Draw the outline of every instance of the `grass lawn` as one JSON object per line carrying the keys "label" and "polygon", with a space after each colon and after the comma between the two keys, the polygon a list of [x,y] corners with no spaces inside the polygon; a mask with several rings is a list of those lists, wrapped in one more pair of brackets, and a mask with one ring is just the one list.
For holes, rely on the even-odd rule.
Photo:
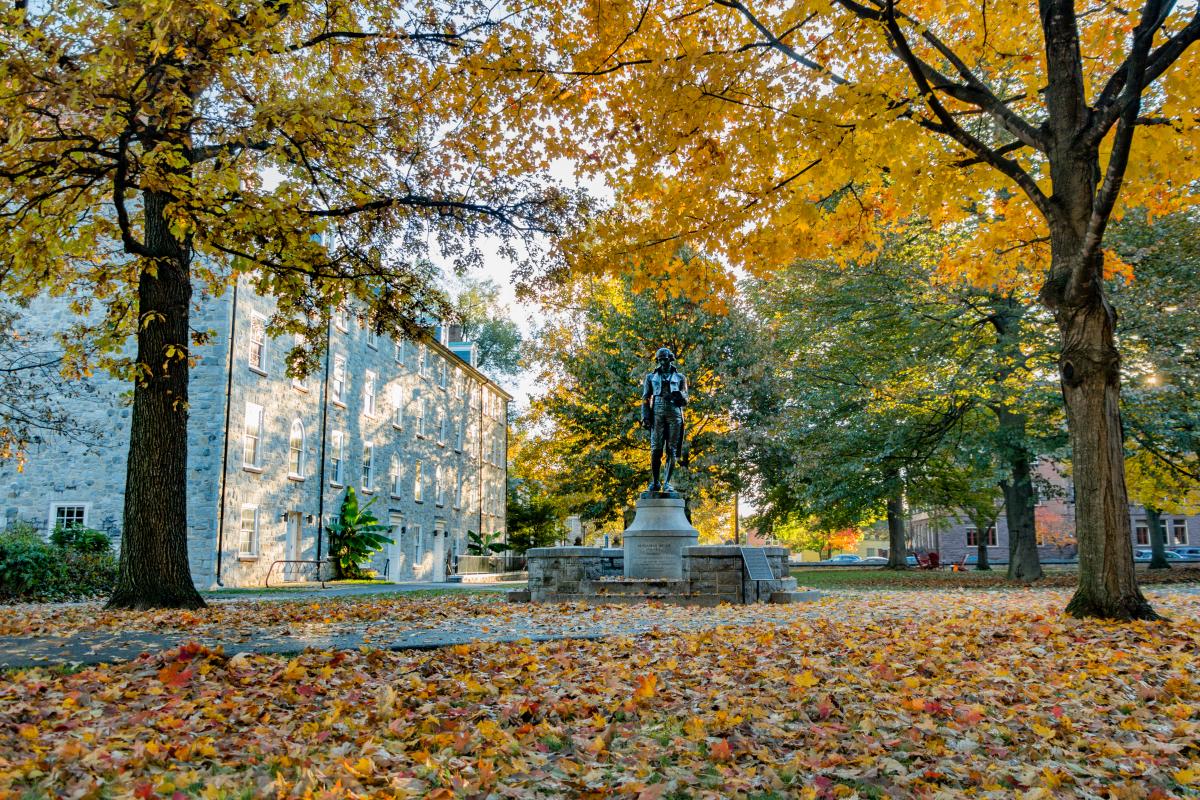
{"label": "grass lawn", "polygon": [[[877,568],[807,568],[793,569],[791,573],[801,586],[819,589],[907,589],[972,588],[980,589],[1015,588],[1023,585],[1007,580],[1005,565],[988,571],[910,570],[889,570]],[[1143,584],[1163,584],[1200,582],[1200,566],[1176,567],[1162,571],[1139,571],[1139,581]],[[1050,571],[1033,586],[1048,588],[1070,588],[1076,586],[1077,578],[1075,571]]]}

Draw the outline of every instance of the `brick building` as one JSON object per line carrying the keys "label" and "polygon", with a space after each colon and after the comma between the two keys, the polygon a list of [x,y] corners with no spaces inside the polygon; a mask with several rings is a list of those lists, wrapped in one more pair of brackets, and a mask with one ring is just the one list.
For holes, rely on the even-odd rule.
{"label": "brick building", "polygon": [[[257,295],[244,280],[220,297],[202,297],[193,315],[193,327],[215,333],[207,344],[194,348],[189,423],[188,540],[190,565],[196,586],[261,586],[270,569],[272,582],[312,576],[313,566],[275,562],[314,560],[327,554],[326,525],[339,506],[347,486],[353,486],[379,519],[390,526],[394,543],[376,557],[373,566],[393,580],[440,580],[455,555],[465,551],[467,532],[505,530],[508,394],[475,367],[475,348],[468,342],[451,341],[448,328],[434,327],[426,341],[393,341],[364,327],[351,312],[337,313],[328,328],[329,346],[322,370],[302,381],[286,376],[284,359],[292,344],[267,338],[264,327],[274,308],[274,299]],[[80,408],[80,420],[102,431],[92,447],[52,437],[32,445],[22,469],[12,462],[0,463],[0,493],[7,522],[23,520],[48,531],[57,525],[82,524],[120,537],[130,409],[122,397],[129,387],[107,376],[94,377],[87,392],[99,401]],[[25,320],[43,330],[60,330],[74,321],[64,301],[45,298],[26,311]]]}

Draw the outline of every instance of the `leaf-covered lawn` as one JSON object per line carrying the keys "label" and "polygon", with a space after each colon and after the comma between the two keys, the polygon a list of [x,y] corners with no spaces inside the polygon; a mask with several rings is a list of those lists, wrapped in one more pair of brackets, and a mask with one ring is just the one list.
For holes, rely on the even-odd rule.
{"label": "leaf-covered lawn", "polygon": [[[15,797],[634,797],[1200,797],[1200,595],[1157,594],[1156,604],[1172,621],[1121,625],[1064,618],[1065,591],[902,592],[839,596],[820,605],[772,608],[772,618],[693,632],[661,632],[603,641],[458,646],[432,652],[309,652],[294,658],[225,654],[194,645],[124,664],[65,674],[37,668],[0,680],[0,798]],[[688,610],[689,614],[751,614],[749,609]]]}
{"label": "leaf-covered lawn", "polygon": [[[965,570],[961,571],[912,569],[896,571],[879,568],[794,568],[791,573],[800,584],[816,588],[918,588],[922,589],[979,588],[1012,589],[1022,585],[1006,578],[1006,565],[1000,565],[987,571]],[[1155,584],[1200,583],[1200,565],[1177,566],[1161,571],[1149,571],[1139,565],[1138,581],[1144,585]],[[1074,588],[1078,581],[1078,573],[1072,568],[1049,571],[1033,585],[1040,588]]]}

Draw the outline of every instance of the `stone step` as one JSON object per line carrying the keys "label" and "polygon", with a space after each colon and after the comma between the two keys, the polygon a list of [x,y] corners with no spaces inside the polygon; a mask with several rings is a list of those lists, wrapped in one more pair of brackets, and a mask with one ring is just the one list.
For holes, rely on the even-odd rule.
{"label": "stone step", "polygon": [[793,577],[788,577],[780,580],[780,588],[776,591],[791,592],[796,591],[798,588],[797,580]]}
{"label": "stone step", "polygon": [[592,595],[602,598],[621,596],[642,597],[658,599],[672,595],[685,595],[689,590],[689,581],[662,579],[640,579],[636,580],[607,581],[603,580],[581,582],[581,594]]}
{"label": "stone step", "polygon": [[506,600],[511,603],[526,603],[531,602],[531,591],[527,590],[511,590],[506,593]]}
{"label": "stone step", "polygon": [[821,592],[813,590],[806,590],[804,591],[776,591],[771,594],[769,603],[778,604],[811,602],[821,599],[823,596]]}

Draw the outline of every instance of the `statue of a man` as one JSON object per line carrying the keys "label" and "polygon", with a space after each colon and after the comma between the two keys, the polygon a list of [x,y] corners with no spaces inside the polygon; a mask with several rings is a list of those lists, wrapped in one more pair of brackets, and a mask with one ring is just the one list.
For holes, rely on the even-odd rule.
{"label": "statue of a man", "polygon": [[[650,492],[673,491],[670,482],[676,461],[681,456],[683,436],[683,418],[682,409],[688,401],[687,381],[684,375],[676,370],[673,364],[675,356],[668,348],[662,347],[656,353],[657,368],[648,374],[644,382],[642,398],[642,426],[651,431],[652,482],[649,488]],[[660,483],[660,472],[664,450],[667,457],[667,466],[664,480]]]}

